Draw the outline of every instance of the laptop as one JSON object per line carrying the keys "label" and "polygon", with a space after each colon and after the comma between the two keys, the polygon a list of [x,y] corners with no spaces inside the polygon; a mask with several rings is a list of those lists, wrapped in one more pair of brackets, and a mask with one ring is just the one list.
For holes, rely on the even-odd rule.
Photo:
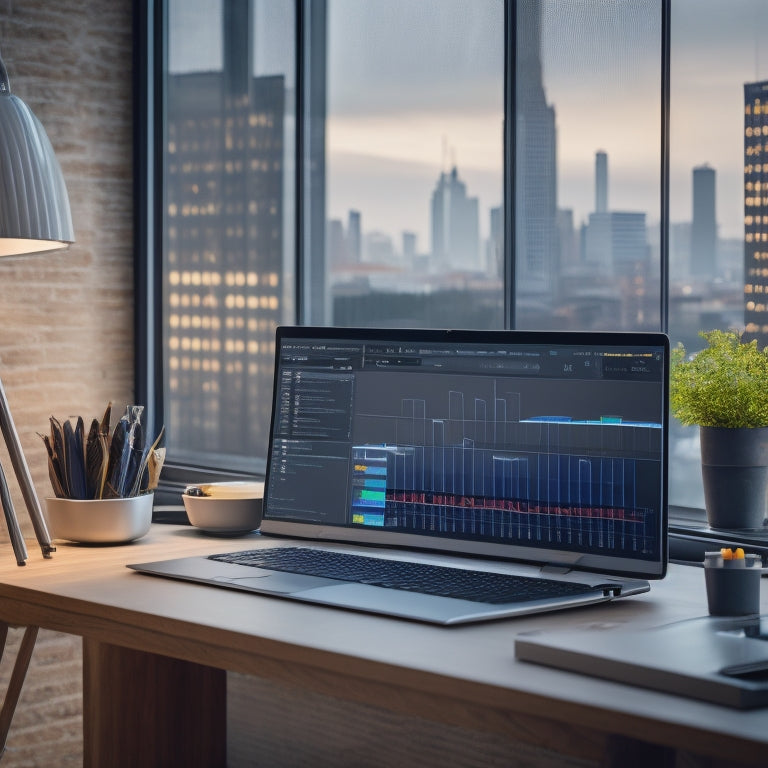
{"label": "laptop", "polygon": [[[282,327],[276,330],[275,374],[261,535],[253,550],[129,565],[137,571],[325,605],[442,624],[458,624],[606,602],[649,590],[649,580],[663,578],[667,565],[668,338],[661,333],[495,331]],[[509,582],[521,581],[526,589],[522,595]]]}

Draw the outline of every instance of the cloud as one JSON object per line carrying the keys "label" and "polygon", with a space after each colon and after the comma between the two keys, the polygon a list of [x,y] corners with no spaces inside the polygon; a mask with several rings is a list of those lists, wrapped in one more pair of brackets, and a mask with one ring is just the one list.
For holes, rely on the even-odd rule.
{"label": "cloud", "polygon": [[382,112],[394,113],[416,109],[470,109],[485,104],[489,96],[499,98],[503,82],[504,48],[504,4],[499,0],[390,0],[386,2],[361,2],[357,0],[335,0],[328,5],[329,105],[336,114],[368,114]]}

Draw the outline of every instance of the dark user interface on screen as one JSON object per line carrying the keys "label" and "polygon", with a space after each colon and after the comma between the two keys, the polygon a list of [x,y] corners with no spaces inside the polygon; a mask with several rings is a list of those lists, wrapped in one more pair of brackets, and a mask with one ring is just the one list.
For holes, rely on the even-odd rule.
{"label": "dark user interface on screen", "polygon": [[657,554],[662,468],[663,351],[659,349],[477,344],[418,344],[285,339],[277,380],[270,475],[270,514],[272,518],[562,549],[651,558]]}

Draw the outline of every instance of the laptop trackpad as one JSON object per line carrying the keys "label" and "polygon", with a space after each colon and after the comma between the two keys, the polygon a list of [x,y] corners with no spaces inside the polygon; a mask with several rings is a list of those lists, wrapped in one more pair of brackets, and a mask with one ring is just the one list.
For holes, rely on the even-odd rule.
{"label": "laptop trackpad", "polygon": [[289,594],[319,587],[338,586],[342,583],[337,580],[305,575],[279,572],[257,569],[249,569],[260,575],[251,575],[240,577],[228,577],[220,576],[214,577],[212,581],[228,583],[240,588],[263,592]]}

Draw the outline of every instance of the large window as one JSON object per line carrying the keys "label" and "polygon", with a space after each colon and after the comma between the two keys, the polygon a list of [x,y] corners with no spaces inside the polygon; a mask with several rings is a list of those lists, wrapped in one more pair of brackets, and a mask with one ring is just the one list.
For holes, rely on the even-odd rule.
{"label": "large window", "polygon": [[[280,323],[389,326],[664,330],[692,351],[700,347],[699,330],[738,326],[767,341],[768,267],[763,162],[768,104],[768,58],[759,56],[768,23],[760,0],[360,0],[148,0],[141,14],[149,42],[148,156],[145,219],[149,231],[138,249],[147,266],[140,317],[139,393],[163,415],[170,466],[257,474],[263,469],[270,404],[274,326]],[[696,431],[673,426],[670,502],[681,507],[702,507]]]}
{"label": "large window", "polygon": [[295,122],[295,17],[292,3],[226,0],[198,2],[167,0],[167,43],[163,81],[162,248],[162,398],[168,453],[173,461],[255,472],[254,460],[263,457],[270,409],[274,328],[293,319]]}
{"label": "large window", "polygon": [[[768,139],[766,100],[753,92],[768,80],[768,58],[763,53],[768,24],[765,3],[760,0],[736,0],[726,3],[696,0],[672,0],[671,88],[670,111],[669,332],[672,343],[682,342],[691,353],[705,345],[698,331],[719,328],[747,329],[763,346],[768,340],[768,322],[760,299],[767,282],[768,255],[747,229],[759,223],[766,233],[768,200],[760,190]],[[670,482],[671,503],[698,508],[704,507],[697,428],[683,428],[673,422]],[[750,119],[760,120],[753,128]]]}
{"label": "large window", "polygon": [[393,0],[386,2],[327,0],[325,153],[326,231],[325,241],[326,299],[318,320],[337,325],[503,327],[503,276],[501,210],[503,195],[504,48],[504,4],[498,0]]}
{"label": "large window", "polygon": [[578,0],[519,0],[517,6],[514,201],[515,326],[527,328],[654,330],[660,329],[660,290],[663,279],[660,256],[662,126],[661,111],[664,76],[662,69],[662,3],[658,0],[607,3]]}

